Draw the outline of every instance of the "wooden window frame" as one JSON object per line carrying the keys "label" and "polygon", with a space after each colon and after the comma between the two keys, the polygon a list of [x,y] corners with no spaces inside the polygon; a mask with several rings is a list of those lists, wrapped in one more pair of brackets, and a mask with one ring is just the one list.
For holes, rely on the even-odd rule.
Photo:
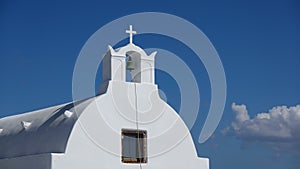
{"label": "wooden window frame", "polygon": [[[121,161],[124,163],[147,163],[147,131],[145,130],[127,129],[122,129],[121,132],[121,136],[122,150]],[[142,138],[142,143],[139,143],[143,145],[143,148],[141,152],[140,151],[141,155],[142,158],[134,158],[124,157],[124,136],[135,136],[135,138]],[[138,150],[138,147],[137,148]]]}

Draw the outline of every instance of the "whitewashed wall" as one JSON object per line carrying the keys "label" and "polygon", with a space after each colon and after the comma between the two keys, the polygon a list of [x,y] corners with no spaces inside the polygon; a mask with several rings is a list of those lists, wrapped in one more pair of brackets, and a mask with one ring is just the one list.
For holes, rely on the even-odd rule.
{"label": "whitewashed wall", "polygon": [[[125,164],[121,162],[121,128],[127,128],[136,129],[134,104],[135,92],[135,88],[134,83],[116,82],[111,81],[106,94],[100,96],[86,108],[76,123],[70,137],[65,154],[53,154],[52,168],[55,169],[101,169],[121,168],[126,169],[139,168],[139,164]],[[198,158],[192,138],[185,124],[173,109],[159,98],[156,85],[140,84],[136,83],[139,112],[140,129],[147,130],[148,136],[148,163],[141,165],[145,169],[164,169],[168,168],[177,169],[208,169],[208,159]]]}

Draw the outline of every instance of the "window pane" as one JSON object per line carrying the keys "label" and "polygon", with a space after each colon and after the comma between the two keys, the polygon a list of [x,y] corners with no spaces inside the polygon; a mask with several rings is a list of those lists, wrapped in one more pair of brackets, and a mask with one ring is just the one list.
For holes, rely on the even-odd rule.
{"label": "window pane", "polygon": [[124,135],[123,142],[123,156],[129,158],[135,158],[137,157],[137,153],[135,152],[137,152],[136,139],[134,135]]}

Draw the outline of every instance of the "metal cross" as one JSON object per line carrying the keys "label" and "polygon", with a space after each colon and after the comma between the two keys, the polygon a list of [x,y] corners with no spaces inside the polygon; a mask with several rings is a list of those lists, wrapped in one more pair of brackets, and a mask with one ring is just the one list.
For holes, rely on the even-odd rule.
{"label": "metal cross", "polygon": [[126,30],[126,34],[127,32],[130,36],[130,44],[132,44],[133,40],[133,34],[136,34],[136,31],[133,31],[132,26],[133,25],[130,25],[130,29],[128,30]]}

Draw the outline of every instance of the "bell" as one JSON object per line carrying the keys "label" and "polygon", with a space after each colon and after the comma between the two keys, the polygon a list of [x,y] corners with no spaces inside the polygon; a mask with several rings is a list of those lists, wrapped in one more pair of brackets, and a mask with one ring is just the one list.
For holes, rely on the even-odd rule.
{"label": "bell", "polygon": [[126,69],[130,71],[134,70],[134,67],[133,62],[131,57],[129,56],[126,67]]}

